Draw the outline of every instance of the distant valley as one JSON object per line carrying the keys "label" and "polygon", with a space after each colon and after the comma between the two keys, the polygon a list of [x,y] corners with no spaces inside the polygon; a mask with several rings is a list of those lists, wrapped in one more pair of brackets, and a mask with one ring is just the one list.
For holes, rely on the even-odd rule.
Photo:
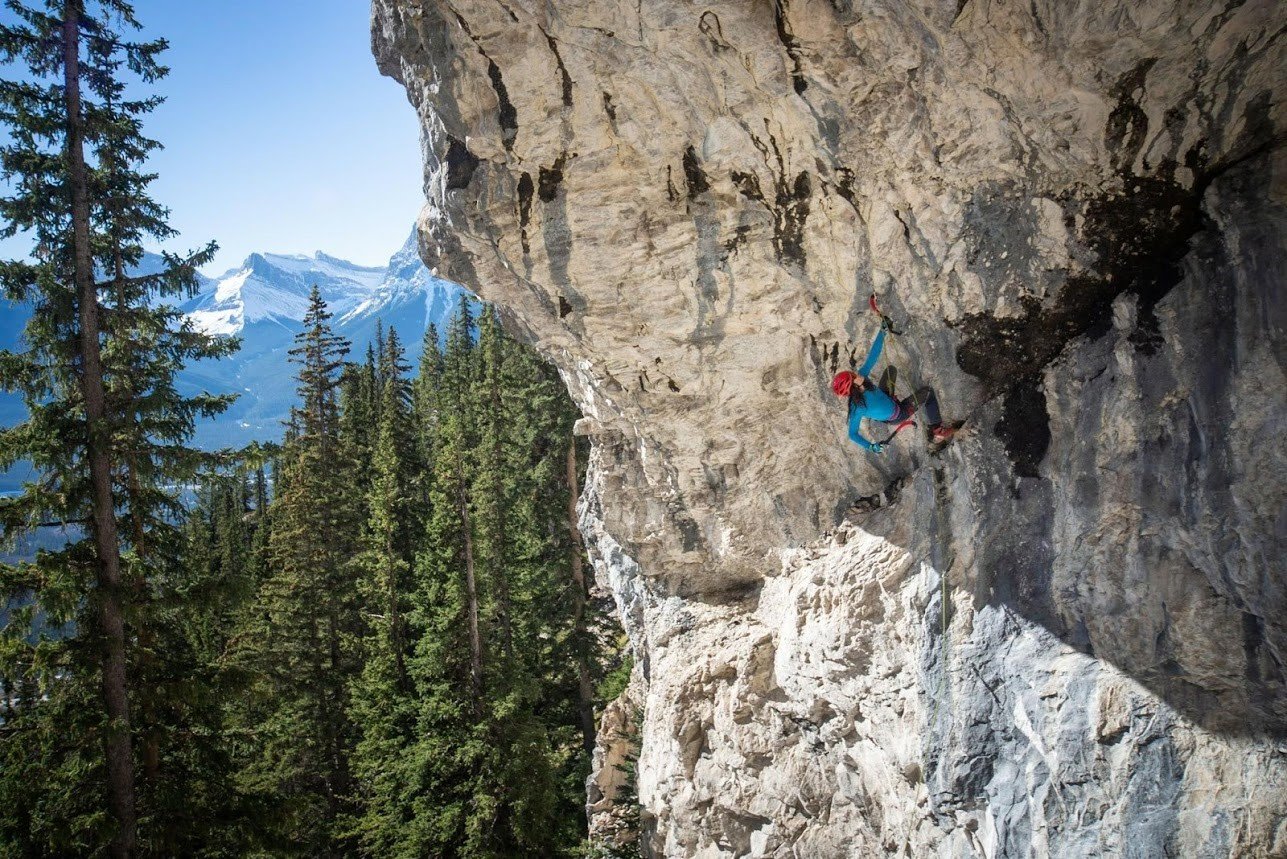
{"label": "distant valley", "polygon": [[[239,266],[216,278],[202,277],[197,294],[179,306],[196,325],[212,333],[238,335],[242,340],[241,350],[231,358],[191,365],[180,375],[180,384],[189,391],[232,392],[240,395],[236,403],[218,419],[200,423],[195,443],[204,448],[239,446],[253,441],[280,439],[283,422],[294,400],[294,370],[287,357],[306,307],[309,290],[316,283],[331,310],[336,331],[354,345],[353,360],[361,359],[379,324],[396,329],[414,365],[422,350],[424,333],[431,322],[442,328],[467,290],[456,284],[434,277],[418,257],[414,232],[383,268],[361,266],[318,252],[311,256],[253,253]],[[19,349],[21,332],[28,314],[25,307],[11,303],[0,309],[0,349]],[[0,394],[0,425],[10,426],[23,418],[24,409],[18,396]],[[21,464],[0,477],[0,491],[13,491],[30,470]],[[161,258],[149,253],[140,264],[139,271],[155,270]]]}

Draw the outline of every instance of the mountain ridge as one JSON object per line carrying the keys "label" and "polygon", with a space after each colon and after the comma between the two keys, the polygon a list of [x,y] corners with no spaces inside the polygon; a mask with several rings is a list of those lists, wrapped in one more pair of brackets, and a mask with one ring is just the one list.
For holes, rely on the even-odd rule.
{"label": "mountain ridge", "polygon": [[[182,371],[177,382],[183,392],[238,393],[238,400],[220,417],[199,422],[194,443],[203,448],[237,447],[255,441],[278,439],[295,395],[294,375],[287,356],[301,324],[313,283],[317,284],[333,315],[335,332],[353,344],[351,358],[358,359],[375,337],[377,327],[397,328],[413,367],[423,349],[423,336],[431,322],[443,325],[467,291],[459,285],[433,276],[419,258],[415,229],[384,266],[363,266],[317,250],[313,255],[253,252],[240,264],[215,277],[199,274],[196,294],[175,304],[199,327],[208,332],[241,337],[241,350],[226,359],[193,363]],[[29,308],[9,301],[0,312],[0,349],[18,349]],[[0,424],[11,426],[25,417],[25,408],[17,395],[0,394]],[[13,489],[29,472],[21,464],[7,473],[0,472],[0,491]],[[155,271],[161,256],[146,253],[135,270],[142,272]]]}

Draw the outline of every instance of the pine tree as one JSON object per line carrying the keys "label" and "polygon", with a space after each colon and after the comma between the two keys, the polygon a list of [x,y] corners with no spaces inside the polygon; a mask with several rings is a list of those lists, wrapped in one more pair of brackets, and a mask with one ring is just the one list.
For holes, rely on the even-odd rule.
{"label": "pine tree", "polygon": [[579,459],[571,431],[576,413],[553,367],[538,358],[533,350],[502,335],[504,369],[498,397],[505,420],[505,469],[510,484],[507,492],[506,527],[510,574],[515,594],[515,635],[537,695],[531,706],[539,716],[561,784],[552,790],[558,800],[549,815],[565,827],[559,833],[560,843],[571,843],[581,830],[580,790],[588,771],[593,728],[592,693],[595,642],[589,632],[591,613],[585,597],[584,552],[574,525]]}
{"label": "pine tree", "polygon": [[294,409],[280,461],[268,548],[269,572],[259,590],[256,607],[239,632],[239,664],[255,676],[254,698],[246,718],[259,739],[255,754],[240,774],[245,789],[280,802],[278,838],[319,856],[348,850],[337,831],[351,810],[352,786],[350,759],[356,736],[349,714],[349,689],[362,664],[358,644],[364,631],[359,613],[353,560],[361,521],[361,499],[352,491],[353,465],[340,438],[338,400],[339,373],[349,345],[331,331],[329,314],[315,286],[302,329],[290,354],[298,368],[300,406]]}
{"label": "pine tree", "polygon": [[[409,669],[420,697],[418,731],[407,755],[421,778],[409,785],[408,824],[396,855],[451,854],[465,856],[553,855],[579,840],[575,798],[560,806],[556,797],[561,752],[556,750],[555,729],[541,716],[545,637],[565,635],[549,623],[553,609],[545,600],[562,586],[548,582],[556,570],[549,565],[549,522],[532,512],[557,498],[537,502],[535,487],[513,472],[531,458],[525,428],[531,413],[508,390],[527,390],[531,380],[513,375],[532,369],[509,361],[513,347],[489,309],[479,317],[476,337],[468,303],[463,306],[449,329],[445,351],[439,357],[428,345],[416,398],[418,419],[428,425],[429,473],[429,516],[417,564],[412,627],[420,637]],[[561,570],[568,556],[559,554],[555,565]],[[569,810],[565,823],[557,814]]]}
{"label": "pine tree", "polygon": [[363,591],[369,623],[364,670],[353,691],[353,716],[363,735],[356,749],[354,769],[361,783],[362,815],[353,823],[353,831],[371,855],[391,855],[401,840],[403,821],[412,815],[406,800],[413,794],[414,777],[406,753],[416,740],[416,703],[408,665],[412,655],[408,600],[414,548],[423,526],[423,510],[418,492],[419,466],[412,407],[411,385],[397,332],[390,327],[387,339],[381,338],[380,375],[384,382],[371,469],[372,477],[368,501],[369,516],[361,564],[364,572]]}
{"label": "pine tree", "polygon": [[[196,418],[221,412],[228,398],[180,396],[173,377],[186,361],[217,357],[233,347],[192,330],[164,300],[193,288],[196,268],[211,257],[214,245],[183,258],[168,256],[160,274],[129,276],[145,238],[168,238],[167,213],[146,195],[152,177],[138,167],[157,144],[142,135],[140,122],[159,99],[126,99],[121,69],[148,85],[166,73],[156,60],[165,42],[127,42],[113,26],[139,27],[126,2],[103,0],[91,8],[76,0],[41,9],[10,3],[19,24],[0,28],[0,56],[27,64],[29,79],[0,82],[0,115],[10,131],[0,162],[13,193],[0,201],[4,237],[28,230],[35,240],[34,260],[0,264],[0,281],[11,299],[30,303],[34,311],[25,332],[26,352],[0,357],[0,382],[24,394],[29,420],[0,434],[0,463],[29,458],[40,476],[2,507],[6,534],[12,535],[51,520],[87,528],[87,538],[71,532],[65,546],[3,573],[4,590],[30,610],[5,627],[1,674],[20,694],[10,702],[0,754],[17,758],[0,780],[23,779],[25,766],[35,764],[50,775],[25,784],[28,800],[0,810],[0,830],[28,827],[22,838],[36,852],[90,851],[106,845],[113,855],[129,855],[139,843],[138,822],[143,813],[145,849],[163,849],[179,836],[162,825],[174,799],[197,775],[190,767],[201,750],[171,744],[193,728],[159,716],[180,688],[157,680],[183,673],[187,649],[161,650],[173,632],[172,594],[178,582],[174,486],[192,477],[210,458],[187,447]],[[136,779],[135,747],[142,748],[144,781],[141,798]],[[168,774],[160,769],[162,749],[177,764]]]}

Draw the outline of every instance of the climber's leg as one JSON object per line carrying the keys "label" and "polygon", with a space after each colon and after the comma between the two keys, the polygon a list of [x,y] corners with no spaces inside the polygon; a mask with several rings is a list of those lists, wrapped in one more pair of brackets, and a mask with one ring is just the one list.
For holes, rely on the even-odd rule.
{"label": "climber's leg", "polygon": [[933,390],[928,387],[923,387],[918,389],[911,395],[900,402],[900,414],[910,415],[923,410],[925,419],[931,428],[941,424],[942,420],[937,398]]}

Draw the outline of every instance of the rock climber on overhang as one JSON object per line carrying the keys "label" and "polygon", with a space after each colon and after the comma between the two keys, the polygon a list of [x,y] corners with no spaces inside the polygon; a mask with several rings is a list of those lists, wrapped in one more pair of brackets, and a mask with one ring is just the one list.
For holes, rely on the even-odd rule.
{"label": "rock climber on overhang", "polygon": [[[894,374],[891,366],[879,386],[871,382],[869,375],[880,357],[887,332],[898,334],[888,317],[880,313],[874,294],[869,301],[870,308],[880,316],[881,326],[861,367],[855,372],[847,370],[837,373],[832,379],[832,390],[838,397],[847,397],[848,411],[848,435],[851,440],[870,452],[881,453],[898,432],[909,426],[915,426],[914,416],[918,410],[923,410],[928,423],[931,440],[938,445],[945,445],[956,433],[956,427],[943,423],[935,391],[923,386],[909,396],[900,400],[894,398]],[[861,433],[861,422],[864,418],[895,427],[888,437],[879,442],[870,441]]]}

